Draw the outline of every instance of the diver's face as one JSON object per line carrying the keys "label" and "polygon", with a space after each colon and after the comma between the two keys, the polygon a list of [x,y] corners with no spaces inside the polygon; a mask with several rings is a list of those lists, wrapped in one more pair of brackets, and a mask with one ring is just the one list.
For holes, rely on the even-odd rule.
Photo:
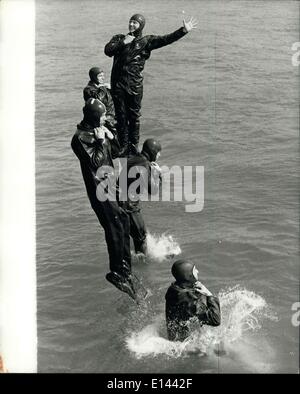
{"label": "diver's face", "polygon": [[129,32],[132,33],[138,29],[139,29],[140,25],[140,23],[138,21],[134,20],[130,20],[129,23]]}
{"label": "diver's face", "polygon": [[102,72],[97,75],[97,80],[99,84],[103,84],[104,82],[104,73]]}
{"label": "diver's face", "polygon": [[198,275],[199,273],[198,268],[197,270],[196,266],[194,266],[193,269],[192,273],[195,279],[198,281],[199,279]]}
{"label": "diver's face", "polygon": [[156,156],[156,160],[154,161],[158,161],[159,157],[160,159],[161,153],[162,152],[158,152]]}
{"label": "diver's face", "polygon": [[103,126],[105,124],[106,118],[106,112],[101,116],[100,121],[100,126]]}

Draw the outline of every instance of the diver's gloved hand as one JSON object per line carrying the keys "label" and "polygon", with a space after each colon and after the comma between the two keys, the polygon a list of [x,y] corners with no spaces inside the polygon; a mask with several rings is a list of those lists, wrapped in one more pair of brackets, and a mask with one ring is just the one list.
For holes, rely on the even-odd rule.
{"label": "diver's gloved hand", "polygon": [[197,28],[197,20],[195,20],[192,16],[188,22],[186,22],[184,14],[184,10],[183,12],[183,24],[184,32],[187,33],[191,31],[192,30]]}
{"label": "diver's gloved hand", "polygon": [[100,85],[103,86],[109,89],[111,89],[111,84],[108,82],[106,82]]}
{"label": "diver's gloved hand", "polygon": [[159,165],[155,162],[151,162],[151,168],[156,170],[160,175],[162,171]]}
{"label": "diver's gloved hand", "polygon": [[159,165],[154,161],[152,161],[151,164],[152,167],[156,169],[160,172],[161,172],[161,169]]}
{"label": "diver's gloved hand", "polygon": [[160,182],[162,179],[162,171],[159,165],[155,162],[151,162],[151,168],[152,172],[154,169],[154,175],[158,175]]}
{"label": "diver's gloved hand", "polygon": [[115,137],[114,136],[112,132],[105,127],[103,126],[102,126],[94,129],[95,138],[98,140],[105,140],[105,137],[111,140]]}
{"label": "diver's gloved hand", "polygon": [[200,281],[196,281],[194,285],[195,290],[201,294],[207,296],[212,296],[212,294]]}
{"label": "diver's gloved hand", "polygon": [[130,34],[127,34],[125,37],[123,42],[125,45],[131,43],[135,38],[135,36]]}

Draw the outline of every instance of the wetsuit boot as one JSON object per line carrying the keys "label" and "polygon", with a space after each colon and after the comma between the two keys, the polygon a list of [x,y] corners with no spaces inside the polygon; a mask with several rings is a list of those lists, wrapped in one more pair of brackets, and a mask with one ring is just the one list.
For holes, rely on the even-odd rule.
{"label": "wetsuit boot", "polygon": [[128,294],[132,299],[138,303],[142,300],[146,298],[149,294],[148,290],[143,286],[139,278],[135,275],[131,273],[131,274],[125,276],[113,271],[107,273],[106,278],[108,281],[120,290]]}
{"label": "wetsuit boot", "polygon": [[107,280],[121,291],[122,291],[128,294],[132,299],[136,301],[136,295],[132,285],[131,284],[128,280],[116,272],[112,271],[108,273],[107,272],[106,278]]}

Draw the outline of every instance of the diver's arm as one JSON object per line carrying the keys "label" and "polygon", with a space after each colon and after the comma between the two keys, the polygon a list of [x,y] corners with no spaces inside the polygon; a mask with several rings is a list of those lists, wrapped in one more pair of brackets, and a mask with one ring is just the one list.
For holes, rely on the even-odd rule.
{"label": "diver's arm", "polygon": [[[220,306],[218,298],[213,295],[206,287],[206,286],[198,280],[194,283],[194,288],[199,297],[196,308],[199,320],[204,324],[213,325],[211,326],[216,326],[220,325],[221,317]],[[203,303],[203,297],[206,298]]]}
{"label": "diver's arm", "polygon": [[202,314],[202,322],[205,324],[213,326],[219,326],[221,322],[221,317],[220,306],[218,298],[214,296],[207,296],[206,301],[207,299],[207,307],[204,316]]}
{"label": "diver's arm", "polygon": [[84,88],[83,93],[84,101],[86,101],[90,98],[92,98],[99,99],[98,92],[98,90],[94,88],[88,86]]}
{"label": "diver's arm", "polygon": [[180,28],[174,32],[166,35],[161,36],[157,36],[153,35],[148,36],[147,49],[151,51],[155,49],[158,49],[167,45],[171,44],[176,41],[183,37],[183,36],[187,34],[187,33],[184,28],[185,27]]}
{"label": "diver's arm", "polygon": [[148,170],[148,192],[150,195],[154,195],[158,193],[161,183],[161,171],[159,166],[154,162],[152,162]]}
{"label": "diver's arm", "polygon": [[76,133],[73,137],[71,144],[72,149],[80,161],[91,167],[96,170],[103,164],[104,156],[101,148],[102,144],[101,140],[97,140],[93,137],[93,143],[88,145],[83,142],[84,135],[81,137],[79,133]]}
{"label": "diver's arm", "polygon": [[154,195],[158,193],[160,186],[161,180],[162,179],[158,177],[156,178],[151,177],[151,181],[150,179],[151,185],[149,187],[148,192],[149,194]]}
{"label": "diver's arm", "polygon": [[153,170],[151,165],[147,163],[140,163],[140,169],[138,172],[141,178],[142,178],[141,183],[143,191],[147,192],[150,195],[154,195],[158,192],[160,184],[160,176],[158,172],[158,171]]}
{"label": "diver's arm", "polygon": [[119,50],[125,45],[124,42],[124,35],[118,34],[120,35],[117,35],[113,36],[109,43],[107,43],[104,49],[104,54],[110,57],[111,57],[118,53]]}
{"label": "diver's arm", "polygon": [[153,35],[148,37],[147,49],[151,51],[151,50],[158,49],[162,47],[170,44],[178,40],[191,31],[197,27],[197,22],[193,17],[187,22],[184,17],[183,20],[183,26],[174,32],[163,36],[155,36]]}
{"label": "diver's arm", "polygon": [[103,151],[102,147],[103,141],[97,140],[96,144],[97,145],[92,148],[91,149],[90,154],[88,151],[90,158],[91,164],[97,169],[103,165],[104,159]]}

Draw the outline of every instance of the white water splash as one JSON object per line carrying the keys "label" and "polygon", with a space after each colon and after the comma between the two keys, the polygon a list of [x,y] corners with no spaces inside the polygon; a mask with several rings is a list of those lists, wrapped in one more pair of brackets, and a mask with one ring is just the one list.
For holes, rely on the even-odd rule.
{"label": "white water splash", "polygon": [[245,332],[250,330],[253,331],[260,329],[264,319],[277,320],[275,314],[271,312],[271,309],[262,297],[253,292],[240,287],[239,285],[219,293],[220,303],[221,303],[222,323],[218,330],[219,340],[225,337],[227,342],[233,342],[241,337]]}
{"label": "white water splash", "polygon": [[178,243],[173,239],[172,235],[163,234],[159,235],[148,233],[146,241],[147,243],[147,254],[149,258],[157,261],[161,262],[168,258],[173,257],[181,253],[181,249]]}
{"label": "white water splash", "polygon": [[[245,335],[249,330],[253,332],[260,329],[264,320],[269,319],[276,320],[276,317],[271,312],[265,300],[260,296],[250,291],[237,286],[224,291],[219,292],[219,297],[221,306],[222,322],[219,327],[204,326],[199,330],[199,325],[185,341],[181,342],[173,342],[166,339],[165,318],[163,314],[159,315],[149,324],[139,331],[131,333],[126,340],[126,346],[138,359],[148,356],[166,355],[169,357],[185,357],[191,354],[205,355],[220,355],[223,350],[227,353],[238,352],[238,345],[240,341],[243,350],[243,354],[245,354]],[[249,360],[242,360],[250,364]]]}
{"label": "white water splash", "polygon": [[160,354],[164,354],[175,357],[180,357],[185,351],[187,346],[187,342],[173,342],[166,339],[160,335],[160,331],[162,331],[162,326],[164,323],[164,315],[162,314],[156,317],[154,322],[148,325],[138,332],[132,333],[129,338],[126,339],[126,344],[128,349],[135,354],[136,358],[140,359],[141,358],[147,356],[156,356]]}

